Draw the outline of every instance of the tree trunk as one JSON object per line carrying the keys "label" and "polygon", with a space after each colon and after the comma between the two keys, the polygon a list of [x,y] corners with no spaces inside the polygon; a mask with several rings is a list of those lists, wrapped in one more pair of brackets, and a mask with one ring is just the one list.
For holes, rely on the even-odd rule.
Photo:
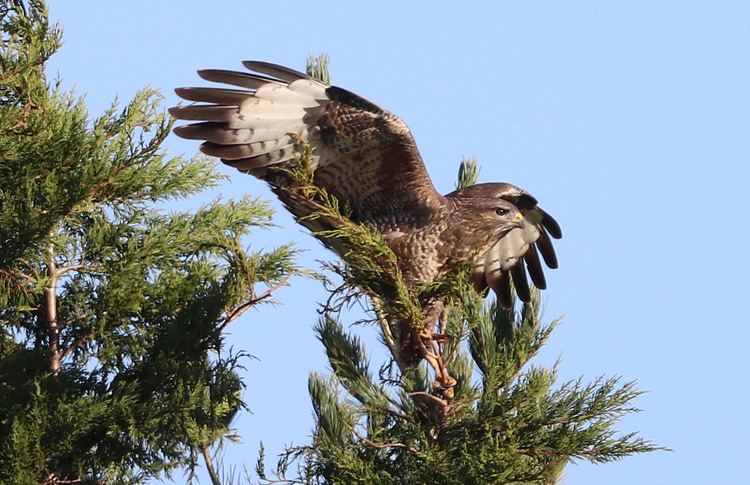
{"label": "tree trunk", "polygon": [[44,323],[47,327],[49,342],[49,361],[48,366],[51,373],[56,375],[60,372],[62,352],[59,346],[59,335],[60,331],[58,319],[57,306],[57,285],[59,276],[57,272],[57,267],[55,261],[55,254],[54,247],[51,243],[48,247],[48,253],[49,259],[47,267],[47,276],[50,278],[44,290],[44,301],[43,306]]}

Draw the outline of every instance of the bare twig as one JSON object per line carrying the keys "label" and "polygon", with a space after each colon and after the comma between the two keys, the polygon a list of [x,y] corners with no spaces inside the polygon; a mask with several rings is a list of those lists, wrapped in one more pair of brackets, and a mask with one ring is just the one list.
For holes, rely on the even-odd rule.
{"label": "bare twig", "polygon": [[40,58],[34,62],[15,70],[0,76],[0,82],[11,77],[19,74],[31,68],[44,64],[47,60],[44,58]]}
{"label": "bare twig", "polygon": [[357,430],[348,423],[342,419],[343,424],[359,438],[371,446],[375,448],[381,449],[392,448],[402,448],[407,450],[419,456],[423,456],[418,450],[403,443],[377,443],[360,434]]}
{"label": "bare twig", "polygon": [[435,395],[424,391],[413,391],[407,393],[410,397],[417,396],[423,396],[436,401],[436,402],[442,406],[446,406],[448,401]]}
{"label": "bare twig", "polygon": [[99,333],[99,331],[95,331],[91,333],[86,335],[78,340],[73,344],[62,351],[60,357],[61,360],[65,358],[70,352],[80,347],[87,342],[92,338]]}
{"label": "bare twig", "polygon": [[270,296],[275,291],[287,283],[287,282],[295,272],[291,271],[277,283],[260,295],[256,296],[253,289],[252,298],[226,315],[218,330],[223,331],[228,324],[235,320],[250,308]]}
{"label": "bare twig", "polygon": [[[391,329],[390,324],[381,311],[377,308],[375,308],[375,312],[379,326],[380,326],[383,338],[401,372],[404,373],[404,367],[399,357],[399,349]],[[373,303],[379,303],[379,298],[375,297],[372,297]]]}
{"label": "bare twig", "polygon": [[553,456],[574,456],[578,455],[585,456],[597,456],[604,454],[600,451],[596,450],[579,451],[567,450],[553,451],[541,450],[523,449],[519,449],[515,451],[520,454],[534,456],[532,455]]}

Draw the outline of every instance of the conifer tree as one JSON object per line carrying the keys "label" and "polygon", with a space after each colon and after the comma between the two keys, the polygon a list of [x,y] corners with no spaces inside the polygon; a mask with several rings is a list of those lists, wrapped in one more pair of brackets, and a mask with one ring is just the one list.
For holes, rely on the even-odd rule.
{"label": "conifer tree", "polygon": [[207,159],[167,158],[160,146],[172,127],[168,117],[157,110],[159,93],[146,88],[120,109],[116,103],[102,115],[91,121],[82,100],[45,77],[45,63],[61,45],[61,29],[49,24],[47,9],[41,0],[3,3],[0,12],[2,35],[0,55],[0,483],[127,483],[164,475],[205,457],[215,484],[219,482],[210,465],[210,446],[231,436],[230,421],[244,405],[237,371],[246,353],[227,350],[222,330],[250,307],[268,300],[294,271],[293,249],[287,245],[270,252],[251,252],[242,241],[251,230],[269,227],[272,211],[266,203],[250,198],[213,202],[192,211],[168,212],[164,206],[214,186],[222,179]]}
{"label": "conifer tree", "polygon": [[[350,249],[343,256],[343,265],[328,265],[343,278],[344,284],[333,292],[315,329],[326,351],[332,372],[328,378],[313,372],[308,384],[316,419],[312,445],[287,450],[270,479],[260,458],[255,472],[268,482],[317,483],[420,484],[555,483],[568,461],[576,459],[602,463],[661,448],[633,433],[619,434],[612,428],[623,415],[637,411],[631,403],[640,393],[633,382],[621,383],[618,378],[601,377],[590,383],[580,380],[557,384],[557,369],[530,364],[560,320],[545,324],[541,320],[539,291],[533,290],[531,302],[511,311],[484,300],[467,284],[469,267],[430,285],[414,288],[403,287],[389,247],[367,228],[350,223],[334,202],[310,186],[328,220],[336,220],[336,227],[317,235],[335,238]],[[439,320],[431,365],[409,366],[398,357],[403,345],[403,324],[423,325],[420,303],[439,293],[449,302]],[[355,298],[364,299],[374,324],[379,327],[382,340],[391,356],[388,362],[372,365],[360,339],[340,323],[343,308]],[[477,183],[477,161],[464,160],[459,171],[459,188]],[[308,73],[325,80],[327,57],[308,61]],[[296,477],[287,479],[288,467],[296,462]],[[443,387],[446,382],[456,382],[449,392]],[[297,179],[304,187],[304,174]],[[453,380],[440,379],[441,373]]]}

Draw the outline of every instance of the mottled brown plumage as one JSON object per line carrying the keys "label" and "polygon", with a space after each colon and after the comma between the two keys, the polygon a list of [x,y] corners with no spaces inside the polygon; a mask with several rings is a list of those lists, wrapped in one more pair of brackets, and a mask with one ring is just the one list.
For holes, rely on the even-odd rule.
{"label": "mottled brown plumage", "polygon": [[[199,122],[174,128],[177,134],[185,138],[204,140],[201,151],[219,157],[225,163],[269,182],[290,211],[299,218],[310,213],[315,207],[293,192],[292,180],[273,168],[292,166],[295,161],[297,139],[305,140],[314,150],[310,162],[315,185],[324,188],[351,209],[354,222],[374,224],[396,255],[405,281],[409,285],[433,281],[473,257],[478,257],[472,280],[478,292],[491,287],[505,307],[511,304],[510,278],[512,274],[518,296],[526,302],[530,298],[524,260],[535,286],[546,287],[539,253],[550,268],[558,265],[549,237],[561,238],[561,231],[554,219],[537,207],[537,201],[529,194],[509,184],[480,184],[442,196],[435,190],[408,127],[395,115],[344,89],[325,85],[301,73],[274,64],[246,61],[244,65],[256,74],[217,70],[198,71],[205,80],[237,86],[243,89],[207,88],[178,88],[177,93],[186,100],[203,103],[173,108],[169,112],[178,119]],[[313,231],[321,229],[319,221],[305,221]]]}

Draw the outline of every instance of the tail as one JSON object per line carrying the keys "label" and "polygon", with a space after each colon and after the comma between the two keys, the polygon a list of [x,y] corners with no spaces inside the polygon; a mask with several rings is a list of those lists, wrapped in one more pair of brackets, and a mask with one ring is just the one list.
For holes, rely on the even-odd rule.
{"label": "tail", "polygon": [[206,140],[199,148],[203,153],[221,158],[223,162],[244,172],[263,178],[267,167],[277,165],[284,166],[295,158],[297,137],[304,141],[309,141],[311,134],[317,131],[316,123],[325,112],[326,106],[330,101],[326,93],[328,86],[302,73],[277,65],[255,61],[243,61],[246,68],[265,75],[222,70],[202,70],[197,72],[205,80],[237,86],[244,89],[196,87],[177,88],[176,93],[183,99],[201,104],[180,106],[169,109],[170,114],[179,120],[198,121],[173,129],[178,136],[189,139]]}

